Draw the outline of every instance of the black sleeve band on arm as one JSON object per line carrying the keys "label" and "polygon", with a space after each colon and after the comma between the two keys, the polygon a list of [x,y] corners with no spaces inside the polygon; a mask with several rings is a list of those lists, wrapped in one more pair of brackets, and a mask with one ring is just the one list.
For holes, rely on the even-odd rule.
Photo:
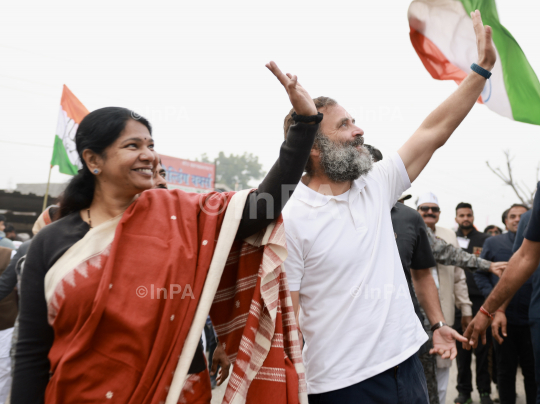
{"label": "black sleeve band on arm", "polygon": [[310,155],[319,124],[298,123],[290,126],[286,139],[281,146],[279,157],[256,191],[252,192],[249,196],[245,207],[236,238],[243,239],[263,229],[279,216],[282,210],[301,178]]}
{"label": "black sleeve band on arm", "polygon": [[298,123],[298,122],[307,123],[315,123],[319,124],[322,120],[323,118],[323,114],[319,112],[318,113],[317,115],[306,116],[298,115],[297,115],[295,111],[291,116],[294,121]]}

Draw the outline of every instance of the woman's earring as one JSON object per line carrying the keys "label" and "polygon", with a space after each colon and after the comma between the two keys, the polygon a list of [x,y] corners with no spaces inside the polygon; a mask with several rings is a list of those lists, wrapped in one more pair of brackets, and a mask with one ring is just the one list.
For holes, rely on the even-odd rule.
{"label": "woman's earring", "polygon": [[99,169],[95,169],[94,168],[93,173],[97,175],[99,173]]}

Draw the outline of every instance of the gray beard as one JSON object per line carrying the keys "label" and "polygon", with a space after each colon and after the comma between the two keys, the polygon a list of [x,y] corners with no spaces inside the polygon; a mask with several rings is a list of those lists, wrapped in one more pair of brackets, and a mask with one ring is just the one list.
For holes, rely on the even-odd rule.
{"label": "gray beard", "polygon": [[320,167],[324,174],[333,182],[340,183],[353,181],[366,174],[372,169],[373,163],[373,159],[368,150],[364,146],[357,150],[357,146],[363,145],[364,141],[362,137],[358,137],[352,141],[342,143],[334,142],[322,134],[318,134],[316,141],[317,147],[321,153],[320,158]]}

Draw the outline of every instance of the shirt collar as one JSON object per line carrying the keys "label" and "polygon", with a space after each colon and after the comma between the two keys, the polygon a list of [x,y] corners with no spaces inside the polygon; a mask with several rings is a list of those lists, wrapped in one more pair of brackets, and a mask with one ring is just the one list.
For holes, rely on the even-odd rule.
{"label": "shirt collar", "polygon": [[344,196],[348,193],[348,203],[352,203],[360,193],[366,184],[365,178],[361,177],[353,182],[350,189],[344,194],[334,196],[330,195],[324,195],[310,188],[301,181],[299,183],[294,192],[294,197],[312,207],[320,207],[326,205],[330,200],[345,201]]}
{"label": "shirt collar", "polygon": [[458,230],[456,232],[457,236],[460,237],[469,238],[469,239],[477,233],[480,233],[474,228],[472,229],[467,236],[464,236],[464,235],[461,229],[458,226]]}
{"label": "shirt collar", "polygon": [[349,203],[352,203],[361,192],[366,185],[366,181],[364,176],[363,176],[358,179],[354,181],[353,182],[350,190],[349,199]]}

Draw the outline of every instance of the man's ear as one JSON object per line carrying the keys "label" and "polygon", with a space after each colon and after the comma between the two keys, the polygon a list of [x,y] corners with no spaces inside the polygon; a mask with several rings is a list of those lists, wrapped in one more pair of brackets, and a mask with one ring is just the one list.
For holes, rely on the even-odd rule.
{"label": "man's ear", "polygon": [[94,172],[95,169],[98,169],[101,173],[101,169],[103,164],[103,158],[98,154],[89,149],[85,149],[82,154],[82,157],[88,168],[90,172]]}
{"label": "man's ear", "polygon": [[455,219],[455,222],[459,225],[458,221],[457,220],[457,216]]}
{"label": "man's ear", "polygon": [[320,150],[319,150],[316,148],[312,148],[310,152],[310,156],[316,157],[320,157]]}

